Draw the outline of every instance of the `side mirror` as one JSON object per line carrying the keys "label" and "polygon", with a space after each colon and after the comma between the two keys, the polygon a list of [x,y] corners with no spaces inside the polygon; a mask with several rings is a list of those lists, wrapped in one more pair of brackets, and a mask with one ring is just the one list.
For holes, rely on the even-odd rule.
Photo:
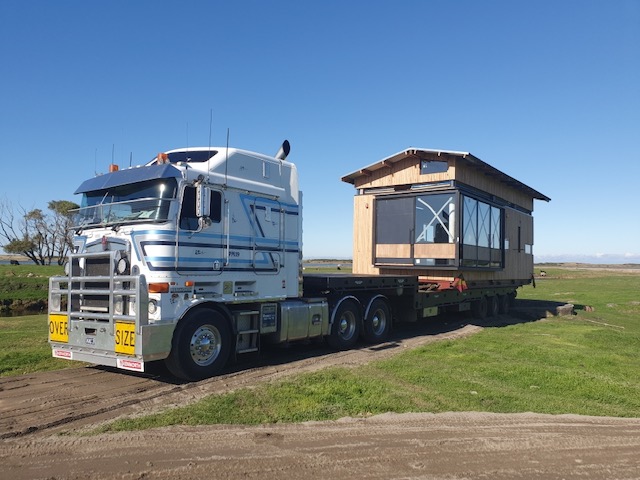
{"label": "side mirror", "polygon": [[196,193],[196,216],[199,218],[205,217],[209,217],[211,213],[210,210],[210,202],[211,194],[210,190],[206,187],[202,185],[198,185]]}

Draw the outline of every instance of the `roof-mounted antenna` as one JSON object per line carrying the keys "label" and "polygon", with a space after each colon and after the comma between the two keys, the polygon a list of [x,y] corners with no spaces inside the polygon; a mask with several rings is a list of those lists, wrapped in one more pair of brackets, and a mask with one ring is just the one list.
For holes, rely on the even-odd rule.
{"label": "roof-mounted antenna", "polygon": [[227,130],[226,142],[225,163],[225,187],[227,186],[227,182],[228,164],[228,157],[229,143],[230,131],[228,127]]}
{"label": "roof-mounted antenna", "polygon": [[130,169],[132,165],[132,152],[130,152],[130,156],[129,167]]}
{"label": "roof-mounted antenna", "polygon": [[207,183],[209,179],[210,169],[211,148],[212,128],[212,107],[210,110],[209,135],[208,142],[208,150],[207,171]]}

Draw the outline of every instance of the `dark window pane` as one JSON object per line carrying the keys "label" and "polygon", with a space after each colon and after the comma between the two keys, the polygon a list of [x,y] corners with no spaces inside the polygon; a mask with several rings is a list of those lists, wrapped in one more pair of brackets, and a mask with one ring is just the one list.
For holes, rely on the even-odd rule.
{"label": "dark window pane", "polygon": [[414,198],[394,198],[390,199],[377,199],[375,203],[376,235],[375,240],[377,244],[406,244],[411,243],[412,239],[413,219],[413,206]]}
{"label": "dark window pane", "polygon": [[421,174],[424,175],[424,174],[441,173],[448,171],[448,163],[445,161],[441,161],[421,160]]}

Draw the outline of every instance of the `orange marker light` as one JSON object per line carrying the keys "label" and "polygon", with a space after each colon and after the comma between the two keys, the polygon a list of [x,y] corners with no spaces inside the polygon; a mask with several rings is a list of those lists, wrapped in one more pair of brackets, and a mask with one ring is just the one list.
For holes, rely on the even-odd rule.
{"label": "orange marker light", "polygon": [[148,285],[148,289],[149,293],[168,293],[169,289],[169,283],[151,283]]}

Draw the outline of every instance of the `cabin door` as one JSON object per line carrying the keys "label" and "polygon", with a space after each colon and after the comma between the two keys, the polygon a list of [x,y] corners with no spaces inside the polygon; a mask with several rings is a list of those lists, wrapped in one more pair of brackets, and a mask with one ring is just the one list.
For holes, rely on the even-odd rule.
{"label": "cabin door", "polygon": [[283,213],[280,203],[274,200],[259,198],[254,198],[250,207],[251,211],[252,245],[252,267],[256,273],[278,273],[283,262]]}
{"label": "cabin door", "polygon": [[221,191],[211,190],[210,195],[209,217],[198,218],[196,212],[196,187],[186,186],[183,192],[181,208],[178,220],[178,230],[176,246],[176,270],[185,273],[196,273],[201,272],[204,274],[219,273],[226,267],[223,257],[224,247],[224,240],[222,214],[223,197]]}

